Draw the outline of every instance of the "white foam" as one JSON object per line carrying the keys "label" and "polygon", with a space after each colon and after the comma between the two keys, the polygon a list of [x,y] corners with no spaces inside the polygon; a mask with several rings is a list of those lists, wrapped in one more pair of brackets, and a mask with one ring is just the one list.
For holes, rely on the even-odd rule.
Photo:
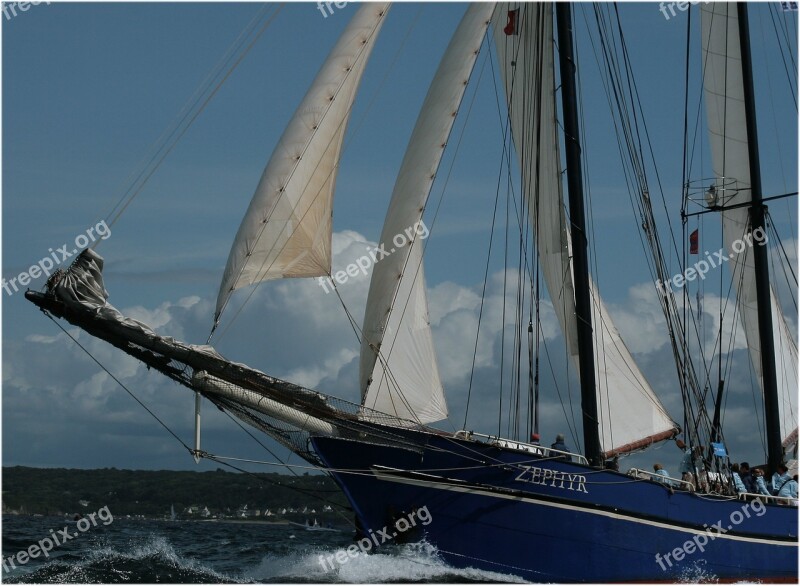
{"label": "white foam", "polygon": [[122,550],[106,545],[99,545],[86,552],[84,560],[77,564],[77,568],[82,568],[98,562],[112,562],[116,559],[137,560],[154,557],[179,569],[193,572],[211,577],[220,581],[229,581],[233,579],[220,573],[192,558],[186,558],[177,553],[172,545],[166,537],[158,535],[150,535],[146,540],[135,539],[130,548]]}
{"label": "white foam", "polygon": [[[438,555],[434,547],[426,543],[419,543],[392,547],[373,554],[364,554],[360,552],[354,557],[347,556],[347,548],[326,549],[316,548],[306,552],[281,555],[272,554],[264,557],[258,567],[246,572],[246,576],[258,581],[266,581],[278,578],[289,579],[301,579],[306,582],[334,582],[357,583],[401,582],[457,581],[461,580],[495,582],[523,582],[519,577],[471,568],[455,568],[445,563]],[[337,552],[340,559],[348,559],[343,565],[336,561]]]}
{"label": "white foam", "polygon": [[707,583],[718,583],[719,581],[718,577],[707,569],[705,560],[698,560],[693,562],[691,566],[684,568],[678,576],[677,582],[680,583],[690,584]]}

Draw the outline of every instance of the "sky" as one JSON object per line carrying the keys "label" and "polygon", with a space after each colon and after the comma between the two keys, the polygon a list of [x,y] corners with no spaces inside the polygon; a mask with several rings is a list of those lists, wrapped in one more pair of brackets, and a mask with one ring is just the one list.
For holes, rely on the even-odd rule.
{"label": "sky", "polygon": [[[49,3],[2,19],[2,277],[8,281],[107,218],[151,148],[262,5],[251,3]],[[234,235],[274,145],[334,42],[358,7],[352,3],[323,15],[315,3],[291,3],[282,9],[95,250],[105,257],[105,283],[113,305],[163,334],[203,344],[210,330],[217,290]],[[2,465],[90,468],[209,469],[217,465],[199,464],[78,347],[17,292],[2,292]],[[426,249],[426,275],[434,340],[451,414],[447,429],[463,427],[492,217],[503,145],[492,69],[485,44],[454,131],[459,147],[447,151],[428,208],[442,204]],[[399,3],[391,9],[366,71],[351,118],[339,172],[334,211],[334,270],[347,266],[377,240],[403,153],[435,68],[466,6],[462,4]],[[584,144],[594,240],[595,280],[625,341],[672,416],[680,422],[681,405],[670,347],[620,168],[616,142],[589,42],[578,40]],[[234,321],[229,310],[213,343],[222,354],[272,375],[352,401],[358,402],[358,344],[337,299],[310,279],[260,285]],[[686,11],[666,18],[657,4],[624,4],[619,7],[667,205],[656,213],[679,227],[683,135]],[[764,195],[797,192],[797,113],[765,5],[752,14]],[[497,433],[500,341],[502,337],[503,265],[496,248],[491,260],[467,428]],[[189,444],[193,422],[193,395],[100,341],[68,328],[96,357]],[[762,461],[762,443],[743,335],[734,343],[726,416],[728,446],[736,460]],[[554,318],[545,301],[543,328],[554,366],[543,371],[542,434],[546,444],[563,431],[573,447],[580,441],[554,388],[579,401]],[[202,447],[215,454],[273,460],[229,419],[205,403]],[[693,179],[711,176],[706,139],[698,122],[698,51],[692,53],[691,135]],[[791,261],[796,266],[797,202],[793,197],[770,206]],[[358,276],[340,288],[346,305],[358,319],[363,314],[369,279]],[[669,443],[625,461],[648,469],[656,460],[675,470],[681,453]],[[702,228],[702,247],[718,249],[718,218],[691,219],[690,226]],[[713,330],[720,283],[702,283],[709,328]],[[575,9],[579,37],[594,20],[586,8]],[[798,13],[775,13],[796,38]],[[797,311],[785,300],[789,323],[796,333]],[[250,290],[235,294],[234,306],[247,299]],[[29,285],[40,290],[43,277]]]}

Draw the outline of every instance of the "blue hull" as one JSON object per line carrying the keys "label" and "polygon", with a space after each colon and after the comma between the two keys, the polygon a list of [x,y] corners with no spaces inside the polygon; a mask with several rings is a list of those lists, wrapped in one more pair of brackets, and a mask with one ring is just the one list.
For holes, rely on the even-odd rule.
{"label": "blue hull", "polygon": [[583,465],[450,437],[403,431],[402,435],[424,448],[400,447],[327,437],[313,438],[314,447],[346,494],[366,535],[376,544],[426,538],[451,565],[505,573],[533,582],[604,582],[678,580],[697,575],[698,570],[719,580],[797,581],[797,508],[672,491],[657,482],[636,480],[617,472],[596,470]]}

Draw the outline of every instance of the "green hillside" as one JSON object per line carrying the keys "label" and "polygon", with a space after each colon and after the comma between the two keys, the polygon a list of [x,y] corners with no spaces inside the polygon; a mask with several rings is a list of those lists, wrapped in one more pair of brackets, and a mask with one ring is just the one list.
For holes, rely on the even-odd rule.
{"label": "green hillside", "polygon": [[289,516],[292,509],[298,515],[310,514],[312,509],[321,519],[333,517],[333,513],[323,514],[323,508],[328,505],[339,511],[347,504],[344,496],[332,480],[326,476],[316,475],[242,474],[219,470],[210,472],[120,470],[113,468],[92,470],[3,467],[2,498],[4,512],[30,514],[68,514],[92,512],[106,506],[116,515],[143,515],[151,517],[163,517],[169,513],[172,505],[180,518],[199,517],[204,508],[208,514],[229,517],[256,516],[254,511],[260,511],[259,518],[268,510],[279,516]]}

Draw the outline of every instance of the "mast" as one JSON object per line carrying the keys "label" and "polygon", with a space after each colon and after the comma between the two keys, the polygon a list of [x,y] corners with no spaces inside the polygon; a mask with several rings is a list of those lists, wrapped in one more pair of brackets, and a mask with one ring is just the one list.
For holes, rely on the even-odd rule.
{"label": "mast", "polygon": [[[774,472],[783,459],[780,424],[779,403],[772,321],[772,304],[766,243],[753,246],[757,308],[758,333],[761,352],[761,364],[765,409],[766,436],[768,455],[768,466]],[[753,78],[747,5],[743,2],[738,2],[737,6],[742,67],[743,71],[743,86],[746,127],[748,140],[748,152],[751,180],[751,200],[750,213],[751,231],[761,230],[765,234],[765,206],[762,200],[761,182]]]}
{"label": "mast", "polygon": [[571,229],[573,272],[576,311],[584,443],[585,455],[592,465],[599,466],[602,462],[602,453],[599,435],[592,326],[592,320],[586,231],[585,226],[581,153],[577,108],[571,10],[569,2],[557,2],[556,6],[562,97],[567,179]]}

